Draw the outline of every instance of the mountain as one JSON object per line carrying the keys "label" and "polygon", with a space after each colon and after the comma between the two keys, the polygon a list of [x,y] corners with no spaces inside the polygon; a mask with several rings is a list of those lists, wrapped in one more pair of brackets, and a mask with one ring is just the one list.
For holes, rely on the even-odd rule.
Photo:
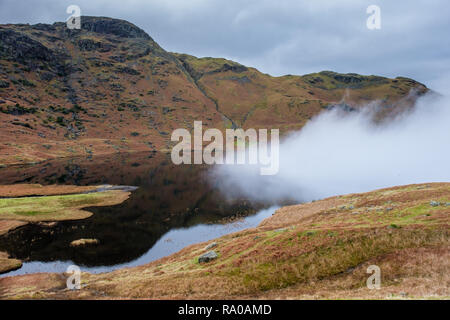
{"label": "mountain", "polygon": [[129,22],[111,18],[82,16],[81,30],[69,30],[63,22],[51,24],[0,24],[0,165],[31,163],[57,157],[93,155],[150,150],[168,150],[173,144],[170,140],[171,131],[177,128],[192,129],[194,120],[201,120],[205,128],[212,127],[223,130],[227,128],[279,128],[282,134],[299,129],[314,116],[325,110],[338,107],[348,113],[375,99],[378,105],[377,120],[383,119],[412,106],[416,98],[429,90],[424,85],[411,79],[400,77],[393,79],[376,76],[364,76],[356,74],[343,74],[327,71],[301,76],[288,75],[280,77],[273,77],[241,64],[221,58],[198,58],[190,55],[166,52],[146,32]]}

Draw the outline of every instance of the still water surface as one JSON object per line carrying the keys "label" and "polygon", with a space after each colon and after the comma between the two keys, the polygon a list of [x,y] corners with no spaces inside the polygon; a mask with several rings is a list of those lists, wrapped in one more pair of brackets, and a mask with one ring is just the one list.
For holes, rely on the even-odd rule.
{"label": "still water surface", "polygon": [[[94,185],[100,184],[131,185],[139,187],[128,200],[118,206],[87,208],[94,213],[90,218],[78,221],[65,221],[53,226],[38,224],[30,224],[17,229],[6,236],[0,237],[0,251],[6,251],[12,256],[24,261],[23,268],[1,275],[5,276],[39,272],[63,272],[71,263],[81,267],[83,271],[96,272],[105,272],[124,267],[141,265],[171,254],[191,244],[207,241],[237,231],[256,226],[264,219],[273,214],[277,207],[269,203],[256,203],[244,198],[230,199],[218,186],[220,182],[210,178],[211,167],[194,165],[174,166],[167,155],[155,153],[132,154],[123,154],[100,158],[82,158],[51,161],[32,166],[0,169],[2,184],[24,183]],[[99,245],[82,248],[69,247],[70,242],[82,238],[94,238],[100,241]]]}

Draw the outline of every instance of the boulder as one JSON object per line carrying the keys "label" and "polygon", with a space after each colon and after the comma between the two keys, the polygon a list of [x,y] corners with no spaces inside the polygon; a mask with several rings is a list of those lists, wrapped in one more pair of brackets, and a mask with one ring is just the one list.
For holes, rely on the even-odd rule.
{"label": "boulder", "polygon": [[432,201],[430,203],[431,206],[435,207],[440,206],[440,202]]}
{"label": "boulder", "polygon": [[218,243],[214,242],[212,243],[207,246],[206,246],[204,250],[209,250],[214,248],[218,245],[216,244]]}
{"label": "boulder", "polygon": [[97,239],[79,239],[71,242],[70,245],[72,247],[82,247],[90,245],[95,245],[99,244],[99,240]]}
{"label": "boulder", "polygon": [[201,263],[206,263],[215,259],[219,257],[215,251],[210,251],[202,255],[198,258],[198,262]]}

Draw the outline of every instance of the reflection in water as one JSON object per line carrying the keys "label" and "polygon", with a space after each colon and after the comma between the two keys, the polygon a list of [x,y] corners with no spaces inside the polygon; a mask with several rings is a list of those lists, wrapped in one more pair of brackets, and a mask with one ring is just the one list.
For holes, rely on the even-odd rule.
{"label": "reflection in water", "polygon": [[[258,215],[250,216],[268,205],[254,203],[242,198],[230,199],[217,190],[217,182],[212,182],[208,178],[208,167],[199,165],[173,165],[168,155],[162,154],[147,153],[143,154],[120,154],[109,157],[88,159],[75,159],[52,161],[29,167],[0,169],[1,184],[25,183],[95,185],[102,184],[135,185],[139,187],[128,200],[117,206],[107,207],[87,208],[95,214],[86,220],[61,222],[53,226],[42,224],[30,224],[19,228],[0,238],[0,251],[7,251],[11,256],[25,261],[24,267],[10,274],[44,271],[61,271],[67,267],[67,261],[89,268],[94,272],[111,270],[124,265],[136,265],[145,263],[177,251],[188,244],[204,241],[218,237],[233,230],[225,231],[230,225],[207,225],[225,218],[245,216],[244,223],[255,223],[265,217],[268,211],[261,211]],[[69,247],[70,242],[82,238],[95,238],[101,241],[99,245],[82,248]]]}
{"label": "reflection in water", "polygon": [[[137,266],[142,265],[177,252],[183,248],[189,245],[214,239],[227,234],[249,228],[255,227],[264,219],[272,215],[278,207],[273,206],[266,209],[260,210],[257,214],[249,216],[229,224],[201,224],[185,228],[173,229],[165,234],[144,254],[138,258],[129,262],[110,266],[99,266],[93,267],[81,266],[83,272],[87,272],[96,273],[112,271],[120,268]],[[24,263],[22,268],[18,270],[10,272],[5,275],[10,276],[30,273],[43,272],[65,272],[68,266],[74,264],[72,260],[64,261],[41,262],[33,261]]]}

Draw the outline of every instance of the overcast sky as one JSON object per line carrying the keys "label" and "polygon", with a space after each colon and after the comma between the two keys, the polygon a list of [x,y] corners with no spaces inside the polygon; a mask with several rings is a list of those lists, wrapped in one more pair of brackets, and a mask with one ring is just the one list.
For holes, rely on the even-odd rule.
{"label": "overcast sky", "polygon": [[[277,0],[83,0],[0,0],[0,23],[30,23],[64,21],[68,18],[66,7],[73,3],[80,7],[83,15],[108,16],[127,20],[142,28],[166,50],[202,56],[224,57],[258,69],[275,76],[287,74],[304,74],[324,70],[382,75],[393,77],[401,75],[413,78],[437,90],[448,91],[444,86],[450,79],[450,1],[445,0]],[[381,30],[369,30],[365,24],[369,16],[366,12],[367,7],[373,4],[381,8]]]}

